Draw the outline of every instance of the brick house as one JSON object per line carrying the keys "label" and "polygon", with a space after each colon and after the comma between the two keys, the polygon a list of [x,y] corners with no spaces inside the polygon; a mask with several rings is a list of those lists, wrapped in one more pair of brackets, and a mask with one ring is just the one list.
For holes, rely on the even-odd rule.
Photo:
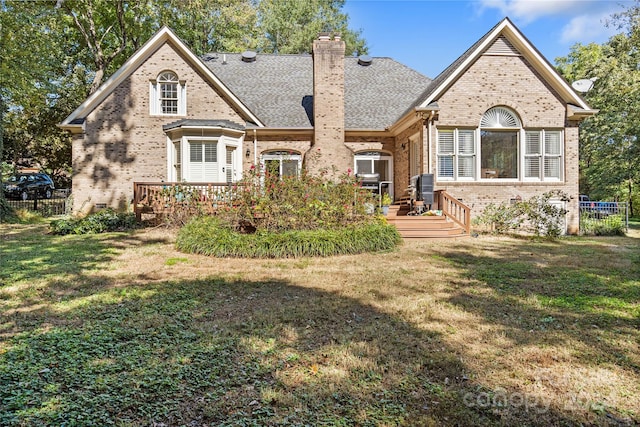
{"label": "brick house", "polygon": [[307,166],[312,172],[328,166],[341,173],[350,169],[357,173],[377,173],[397,201],[405,193],[413,175],[433,174],[435,187],[464,202],[476,216],[489,204],[527,198],[555,189],[570,195],[570,200],[557,200],[567,208],[567,233],[578,232],[578,125],[582,119],[595,113],[510,21],[505,18],[433,80],[389,58],[345,57],[345,47],[340,38],[323,35],[313,42],[312,55],[280,55],[245,53],[214,53],[198,57],[169,29],[164,27],[59,126],[72,132],[74,211],[79,212],[107,206],[123,209],[133,200],[133,182],[225,182],[238,180],[252,165],[271,164],[287,175]]}

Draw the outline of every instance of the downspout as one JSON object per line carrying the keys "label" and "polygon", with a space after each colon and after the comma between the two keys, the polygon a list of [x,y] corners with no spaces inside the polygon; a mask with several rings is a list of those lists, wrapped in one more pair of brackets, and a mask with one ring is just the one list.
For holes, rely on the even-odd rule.
{"label": "downspout", "polygon": [[257,166],[257,138],[256,129],[253,129],[254,139],[253,143],[254,145],[254,166],[258,167]]}
{"label": "downspout", "polygon": [[431,144],[432,122],[432,118],[435,112],[431,111],[427,120],[427,128],[428,132],[427,136],[428,158],[428,160],[427,173],[431,173],[432,163],[432,150]]}

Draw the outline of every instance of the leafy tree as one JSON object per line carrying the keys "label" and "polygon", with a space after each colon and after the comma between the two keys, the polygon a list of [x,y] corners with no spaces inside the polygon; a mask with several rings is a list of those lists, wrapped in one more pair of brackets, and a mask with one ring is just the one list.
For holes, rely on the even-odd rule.
{"label": "leafy tree", "polygon": [[159,24],[168,26],[198,55],[214,51],[235,52],[254,48],[257,44],[257,8],[252,0],[157,0],[154,9],[157,14],[155,18]]}
{"label": "leafy tree", "polygon": [[287,54],[294,53],[310,52],[313,41],[320,32],[329,32],[340,34],[346,45],[346,54],[362,54],[367,52],[365,41],[360,36],[360,32],[349,29],[348,24],[348,15],[341,12],[345,0],[262,0],[259,4],[259,25],[262,38],[260,42],[261,51]]}
{"label": "leafy tree", "polygon": [[586,78],[595,80],[593,88],[584,95],[592,107],[598,109],[599,113],[583,122],[580,129],[581,144],[580,151],[581,175],[581,191],[588,193],[595,199],[607,199],[614,198],[628,201],[630,208],[630,214],[634,214],[634,201],[638,196],[637,184],[640,180],[640,81],[640,12],[636,2],[636,7],[629,8],[626,12],[613,16],[610,25],[616,25],[624,31],[614,36],[605,44],[575,45],[567,57],[557,59],[559,71],[570,81]]}
{"label": "leafy tree", "polygon": [[81,49],[70,42],[68,32],[58,18],[54,1],[27,2],[5,1],[0,4],[0,38],[2,47],[0,64],[1,96],[5,106],[2,117],[3,141],[2,160],[11,160],[12,165],[23,166],[40,165],[47,172],[53,175],[57,182],[68,176],[70,160],[70,139],[68,134],[55,127],[86,95],[88,72],[78,59],[78,53]]}
{"label": "leafy tree", "polygon": [[75,45],[84,47],[82,54],[82,60],[91,65],[93,76],[88,92],[89,95],[96,91],[109,74],[113,73],[152,33],[156,26],[149,17],[152,10],[152,3],[146,0],[140,0],[132,2],[124,0],[58,0],[55,7],[63,12],[62,23],[69,29],[74,27],[75,31],[69,31]]}
{"label": "leafy tree", "polygon": [[365,46],[358,33],[348,29],[348,17],[341,12],[344,0],[141,0],[42,0],[36,1],[0,0],[0,158],[15,162],[25,160],[37,164],[60,179],[70,170],[70,137],[55,126],[93,92],[163,25],[169,26],[197,55],[212,51],[236,52],[248,49],[259,49],[267,52],[294,53],[308,52],[312,41],[319,31],[326,29],[341,33],[347,44],[349,52],[366,52]]}

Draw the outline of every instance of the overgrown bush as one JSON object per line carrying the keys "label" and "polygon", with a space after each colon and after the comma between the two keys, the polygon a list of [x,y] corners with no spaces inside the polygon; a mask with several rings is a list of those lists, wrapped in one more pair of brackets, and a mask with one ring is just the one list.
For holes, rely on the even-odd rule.
{"label": "overgrown bush", "polygon": [[389,250],[398,245],[401,239],[397,229],[379,218],[366,224],[354,224],[333,228],[318,228],[311,230],[288,230],[275,233],[262,229],[250,234],[241,232],[232,228],[216,217],[203,217],[194,219],[179,231],[176,243],[177,248],[182,251],[220,257],[263,258],[275,258],[340,255]]}
{"label": "overgrown bush", "polygon": [[553,238],[560,236],[563,232],[563,219],[566,214],[566,210],[550,203],[550,199],[568,200],[567,196],[563,192],[557,191],[549,191],[540,196],[534,196],[527,200],[520,200],[510,203],[503,203],[499,205],[492,204],[488,205],[480,216],[476,219],[476,223],[484,226],[494,233],[501,234],[520,231],[538,236],[545,236]]}
{"label": "overgrown bush", "polygon": [[606,218],[595,218],[588,212],[582,212],[580,218],[580,231],[582,235],[604,236],[625,235],[625,222],[623,217],[619,215],[611,215]]}
{"label": "overgrown bush", "polygon": [[496,234],[504,234],[514,231],[519,228],[524,220],[522,209],[518,203],[512,204],[503,203],[499,205],[492,204],[488,205],[476,219],[476,224],[483,226],[489,231]]}
{"label": "overgrown bush", "polygon": [[0,223],[7,222],[12,222],[16,220],[16,216],[14,211],[8,203],[4,197],[0,197]]}
{"label": "overgrown bush", "polygon": [[122,231],[134,229],[140,225],[137,222],[134,214],[117,212],[112,209],[105,209],[82,218],[70,218],[55,220],[50,223],[50,230],[52,234],[60,235],[75,234],[92,234],[116,231]]}
{"label": "overgrown bush", "polygon": [[234,197],[232,206],[220,210],[218,215],[223,222],[231,226],[238,225],[259,231],[273,232],[342,227],[352,224],[365,224],[372,221],[374,217],[366,213],[366,206],[375,204],[374,197],[370,191],[363,189],[354,176],[349,173],[341,175],[335,182],[323,175],[315,176],[302,171],[300,176],[281,176],[275,171],[260,172],[257,168],[252,168],[232,189]]}

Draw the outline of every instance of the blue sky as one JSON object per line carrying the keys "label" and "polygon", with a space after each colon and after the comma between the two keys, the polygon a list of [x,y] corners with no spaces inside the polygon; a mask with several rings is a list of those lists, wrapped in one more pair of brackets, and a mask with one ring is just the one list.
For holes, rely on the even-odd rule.
{"label": "blue sky", "polygon": [[618,30],[605,27],[605,22],[613,14],[633,5],[633,0],[403,0],[347,0],[343,10],[349,15],[350,28],[361,30],[369,48],[369,54],[374,57],[390,57],[432,78],[438,74],[507,15],[523,33],[551,63],[555,63],[555,58],[568,55],[573,44],[604,43]]}

